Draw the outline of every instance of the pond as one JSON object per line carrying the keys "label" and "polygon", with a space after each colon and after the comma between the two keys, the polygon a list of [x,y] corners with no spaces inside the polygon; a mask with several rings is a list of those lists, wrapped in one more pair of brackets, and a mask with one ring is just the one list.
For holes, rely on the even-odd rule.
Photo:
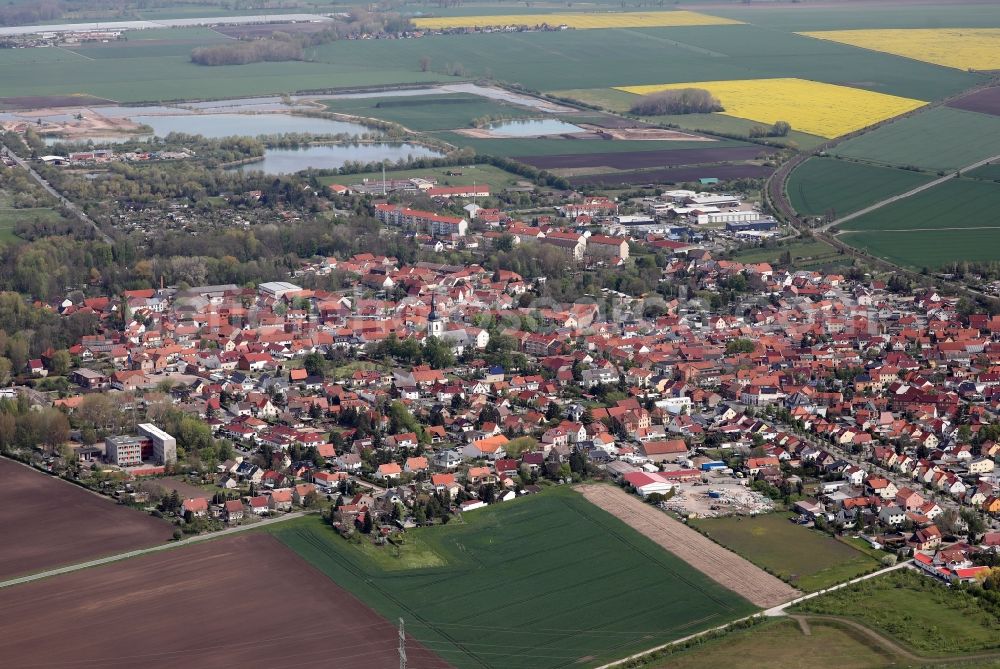
{"label": "pond", "polygon": [[371,163],[384,161],[395,162],[401,159],[440,156],[441,153],[420,145],[410,144],[372,143],[313,146],[295,149],[267,149],[262,160],[232,168],[243,171],[259,171],[269,174],[290,174],[308,169],[333,169],[338,168],[349,162]]}
{"label": "pond", "polygon": [[501,137],[534,137],[544,135],[552,135],[578,133],[585,132],[585,130],[575,125],[555,119],[542,119],[540,120],[520,120],[503,122],[490,125],[486,128],[492,136]]}
{"label": "pond", "polygon": [[138,115],[130,117],[134,122],[151,126],[157,136],[165,136],[172,132],[177,132],[214,138],[238,136],[251,137],[295,133],[324,135],[348,134],[357,136],[372,130],[363,125],[326,119],[286,114],[221,114]]}

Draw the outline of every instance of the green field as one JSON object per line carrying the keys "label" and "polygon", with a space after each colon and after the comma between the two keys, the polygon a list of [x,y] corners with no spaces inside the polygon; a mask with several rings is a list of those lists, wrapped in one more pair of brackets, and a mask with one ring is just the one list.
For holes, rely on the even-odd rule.
{"label": "green field", "polygon": [[939,107],[900,120],[839,144],[829,152],[834,155],[892,166],[910,166],[930,170],[955,170],[1000,153],[1000,117],[945,107]]}
{"label": "green field", "polygon": [[[460,80],[444,73],[461,64],[467,79],[490,77],[536,90],[590,89],[617,86],[720,79],[795,77],[855,85],[886,93],[930,101],[951,95],[984,80],[978,75],[752,25],[719,26],[437,36],[406,40],[343,40],[309,49],[310,62],[260,63],[236,66],[204,67],[189,62],[190,47],[218,42],[218,36],[195,31],[157,35],[162,39],[140,40],[76,48],[77,53],[57,49],[3,50],[0,54],[0,96],[54,95],[77,91],[128,102],[200,98],[215,98],[389,84]],[[420,60],[430,58],[430,72],[420,72]]]}
{"label": "green field", "polygon": [[773,513],[751,518],[737,516],[693,520],[691,524],[718,542],[761,567],[765,568],[804,591],[815,591],[849,579],[877,568],[878,561],[852,547],[827,535],[792,523],[787,514]]}
{"label": "green field", "polygon": [[926,174],[829,158],[814,158],[806,161],[792,172],[787,183],[788,194],[792,205],[801,216],[822,216],[830,212],[834,212],[834,218],[848,214],[897,194],[903,193],[930,181],[935,177]]}
{"label": "green field", "polygon": [[406,558],[418,561],[432,554],[446,566],[417,569],[386,569],[314,517],[284,523],[272,531],[281,541],[388,619],[404,618],[409,635],[458,668],[541,669],[570,666],[593,666],[749,614],[755,607],[726,590],[569,489],[562,488],[470,513],[446,525],[413,531],[422,546]]}
{"label": "green field", "polygon": [[801,239],[785,245],[778,245],[771,247],[755,247],[743,249],[733,254],[733,259],[743,263],[753,263],[766,262],[777,264],[785,253],[789,254],[793,265],[797,267],[811,266],[844,259],[836,249],[823,241],[816,239]]}
{"label": "green field", "polygon": [[988,181],[960,178],[955,178],[934,187],[888,205],[847,222],[840,227],[844,230],[860,231],[891,230],[938,230],[949,229],[961,232],[960,228],[1000,228],[995,212],[1000,205],[1000,185]]}
{"label": "green field", "polygon": [[[438,184],[445,186],[452,185],[458,186],[462,185],[485,184],[497,191],[524,183],[523,178],[493,166],[484,164],[476,165],[386,171],[386,179],[432,178],[437,180]],[[327,185],[334,183],[345,185],[361,183],[365,180],[374,181],[381,181],[382,175],[379,171],[368,173],[350,174],[318,178],[321,184]]]}
{"label": "green field", "polygon": [[966,261],[997,261],[1000,245],[1000,227],[980,230],[957,231],[953,230],[931,230],[921,229],[896,232],[877,231],[849,232],[839,235],[840,240],[855,247],[866,249],[874,255],[891,261],[899,265],[919,270],[923,268],[934,269],[949,262]]}
{"label": "green field", "polygon": [[380,119],[397,123],[415,131],[442,130],[470,127],[473,120],[485,117],[517,119],[526,118],[539,118],[541,114],[532,110],[471,94],[452,94],[345,99],[325,101],[326,106],[333,112]]}
{"label": "green field", "polygon": [[720,667],[751,667],[757,669],[882,669],[898,658],[887,651],[873,647],[869,641],[848,628],[831,624],[809,623],[810,633],[807,637],[796,622],[785,619],[765,623],[744,631],[735,632],[692,649],[672,655],[661,664],[650,665],[658,669],[716,669]]}
{"label": "green field", "polygon": [[449,131],[441,131],[429,133],[449,143],[474,149],[479,154],[508,157],[630,152],[718,148],[747,145],[746,143],[735,140],[724,139],[712,142],[698,141],[613,140],[596,139],[530,138],[509,138],[487,139],[473,138]]}
{"label": "green field", "polygon": [[959,590],[951,589],[924,575],[908,570],[898,570],[890,574],[867,580],[804,602],[793,607],[795,611],[849,617],[897,640],[920,654],[931,656],[963,653],[1000,647],[1000,618],[991,612],[974,597]]}
{"label": "green field", "polygon": [[964,173],[964,176],[980,179],[995,181],[1000,181],[1000,163],[991,163],[975,169],[970,172]]}

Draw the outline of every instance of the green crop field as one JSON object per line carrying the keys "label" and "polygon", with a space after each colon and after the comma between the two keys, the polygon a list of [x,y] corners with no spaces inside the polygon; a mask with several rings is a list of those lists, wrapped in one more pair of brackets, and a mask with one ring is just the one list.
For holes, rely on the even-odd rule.
{"label": "green crop field", "polygon": [[949,229],[957,232],[963,229],[1000,228],[994,212],[1000,205],[1000,186],[992,182],[973,179],[956,178],[851,220],[841,226],[843,230],[862,231],[899,231]]}
{"label": "green crop field", "polygon": [[[308,49],[309,62],[259,63],[236,66],[204,67],[189,62],[190,47],[218,42],[221,37],[205,30],[161,31],[151,39],[77,47],[74,52],[58,49],[3,50],[0,54],[0,97],[63,94],[76,91],[127,102],[244,96],[336,88],[456,80],[443,73],[461,66],[467,79],[489,77],[539,90],[591,89],[618,86],[718,79],[797,77],[851,85],[928,101],[952,95],[985,79],[978,75],[752,25],[715,26],[436,36],[405,40],[343,40]],[[430,72],[421,72],[420,60],[430,58]]]}
{"label": "green crop field", "polygon": [[800,215],[821,216],[833,211],[835,217],[848,214],[897,194],[904,193],[936,178],[929,174],[827,158],[811,158],[795,169],[788,179],[787,188],[792,205]]}
{"label": "green crop field", "polygon": [[441,567],[386,569],[314,517],[286,523],[272,531],[281,541],[388,619],[404,618],[409,635],[458,668],[541,669],[570,666],[593,666],[749,614],[755,607],[698,572],[568,488],[561,488],[469,513],[447,525],[411,531],[421,544],[405,558],[416,564],[446,563]]}
{"label": "green crop field", "polygon": [[[515,186],[525,181],[523,178],[491,165],[475,165],[386,171],[386,179],[402,179],[415,178],[436,179],[438,184],[446,186],[451,185],[457,186],[479,184],[486,184],[496,191]],[[334,183],[345,185],[361,183],[365,180],[380,181],[382,177],[381,172],[372,172],[324,177],[319,178],[320,183],[327,185]]]}
{"label": "green crop field", "polygon": [[415,131],[443,130],[469,127],[475,119],[487,117],[516,119],[541,117],[540,113],[532,110],[471,94],[458,94],[411,96],[399,96],[376,98],[359,98],[325,101],[326,106],[333,112],[376,118],[397,123]]}
{"label": "green crop field", "polygon": [[882,669],[898,658],[889,652],[873,647],[871,643],[849,628],[830,624],[811,622],[809,626],[810,634],[806,636],[795,621],[785,619],[771,621],[743,631],[738,631],[683,652],[670,655],[662,664],[652,664],[650,669],[716,669],[720,667],[752,667],[756,669],[782,669],[797,668],[822,669]]}
{"label": "green crop field", "polygon": [[849,617],[893,638],[923,655],[950,655],[1000,647],[1000,618],[986,605],[968,593],[946,587],[924,575],[908,570],[899,570],[889,574],[864,581],[804,602],[793,607],[793,611]]}
{"label": "green crop field", "polygon": [[970,172],[965,173],[964,176],[973,178],[1000,182],[1000,163],[991,163],[975,169]]}
{"label": "green crop field", "polygon": [[914,269],[935,269],[946,263],[960,261],[997,261],[997,250],[1000,246],[1000,227],[978,230],[932,230],[922,229],[893,232],[881,231],[848,232],[839,236],[840,240],[855,247],[865,249],[874,255]]}
{"label": "green crop field", "polygon": [[690,524],[709,535],[713,539],[756,564],[771,571],[804,591],[818,590],[849,579],[879,567],[876,560],[848,545],[824,534],[792,523],[786,514],[774,513],[750,518],[738,516],[695,520]]}
{"label": "green crop field", "polygon": [[910,166],[930,170],[955,170],[1000,153],[1000,117],[946,107],[939,107],[900,120],[839,144],[829,152],[834,155],[892,166]]}

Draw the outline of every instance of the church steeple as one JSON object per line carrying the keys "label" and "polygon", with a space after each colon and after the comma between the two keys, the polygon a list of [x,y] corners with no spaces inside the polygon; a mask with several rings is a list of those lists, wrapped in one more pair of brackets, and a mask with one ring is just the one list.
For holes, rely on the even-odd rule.
{"label": "church steeple", "polygon": [[427,335],[439,338],[441,337],[444,331],[444,322],[438,314],[436,310],[436,292],[432,296],[430,312],[428,315],[427,328]]}

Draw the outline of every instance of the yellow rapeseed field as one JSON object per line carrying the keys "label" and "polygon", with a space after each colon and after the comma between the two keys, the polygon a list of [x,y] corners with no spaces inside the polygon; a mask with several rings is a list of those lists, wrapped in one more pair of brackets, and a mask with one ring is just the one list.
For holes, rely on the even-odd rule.
{"label": "yellow rapeseed field", "polygon": [[959,69],[991,70],[1000,69],[1000,29],[944,28],[940,29],[872,29],[833,31],[805,32],[801,34],[816,38],[888,53],[922,61]]}
{"label": "yellow rapeseed field", "polygon": [[617,90],[640,95],[671,89],[696,88],[708,90],[722,103],[726,115],[747,119],[768,125],[780,120],[789,122],[793,130],[828,138],[837,137],[923,106],[926,102],[848,87],[795,78],[776,78],[774,79],[716,81],[621,87]]}
{"label": "yellow rapeseed field", "polygon": [[544,24],[551,26],[565,25],[577,29],[593,29],[724,25],[740,24],[739,21],[688,11],[663,11],[659,12],[587,13],[566,13],[511,15],[464,16],[413,19],[414,26],[424,29],[448,29],[481,26],[516,26],[525,25],[532,26]]}

